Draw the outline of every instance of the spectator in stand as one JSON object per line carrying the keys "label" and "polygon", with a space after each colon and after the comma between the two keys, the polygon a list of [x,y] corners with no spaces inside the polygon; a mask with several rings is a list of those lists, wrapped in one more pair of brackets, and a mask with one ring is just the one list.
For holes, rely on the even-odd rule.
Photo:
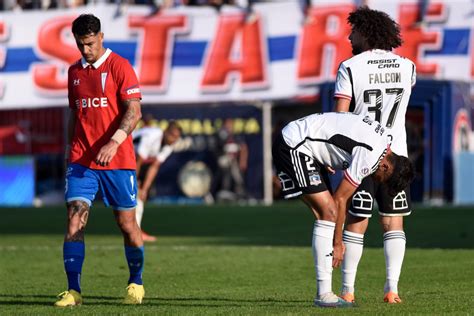
{"label": "spectator in stand", "polygon": [[216,191],[217,199],[229,200],[241,199],[246,197],[245,180],[245,172],[247,171],[248,161],[248,147],[243,138],[234,133],[234,123],[232,119],[227,118],[216,135],[217,139],[217,150],[218,148],[217,158],[218,170],[215,178],[217,187]]}

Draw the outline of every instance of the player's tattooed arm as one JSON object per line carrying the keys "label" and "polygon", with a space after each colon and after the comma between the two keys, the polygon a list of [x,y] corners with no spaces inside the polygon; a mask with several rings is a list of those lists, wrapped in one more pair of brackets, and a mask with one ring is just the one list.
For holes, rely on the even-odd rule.
{"label": "player's tattooed arm", "polygon": [[126,110],[120,122],[119,128],[117,130],[111,138],[109,142],[101,148],[95,158],[95,163],[101,166],[105,166],[109,165],[109,164],[116,154],[119,146],[123,143],[132,132],[135,128],[138,122],[141,118],[140,99],[136,98],[123,101],[123,105]]}
{"label": "player's tattooed arm", "polygon": [[126,111],[121,121],[119,128],[126,132],[128,136],[135,128],[137,124],[141,118],[141,112],[140,99],[134,98],[123,101],[123,104],[126,109]]}

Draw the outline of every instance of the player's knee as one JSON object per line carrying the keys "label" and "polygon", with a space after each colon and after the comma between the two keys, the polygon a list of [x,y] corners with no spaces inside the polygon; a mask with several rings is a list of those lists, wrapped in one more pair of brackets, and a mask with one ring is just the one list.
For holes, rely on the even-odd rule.
{"label": "player's knee", "polygon": [[134,230],[138,228],[135,218],[126,218],[120,217],[118,218],[117,219],[117,223],[119,227],[123,233],[130,233],[134,231]]}
{"label": "player's knee", "polygon": [[385,232],[396,230],[403,230],[403,217],[401,216],[382,216],[380,219],[382,230]]}
{"label": "player's knee", "polygon": [[86,225],[88,220],[89,212],[89,206],[86,202],[82,201],[72,201],[67,204],[68,214],[68,225],[70,229],[74,229],[79,230],[83,229]]}
{"label": "player's knee", "polygon": [[336,212],[335,208],[327,208],[321,212],[321,220],[329,221],[334,222],[336,221],[336,216],[337,212]]}

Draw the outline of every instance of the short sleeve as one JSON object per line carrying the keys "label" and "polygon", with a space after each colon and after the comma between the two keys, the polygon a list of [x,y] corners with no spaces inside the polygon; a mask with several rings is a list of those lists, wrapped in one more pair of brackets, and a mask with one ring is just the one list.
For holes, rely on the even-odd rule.
{"label": "short sleeve", "polygon": [[350,100],[352,99],[352,84],[350,78],[349,72],[344,63],[341,63],[338,70],[335,86],[335,91],[334,98],[342,98]]}
{"label": "short sleeve", "polygon": [[127,60],[123,59],[119,67],[116,75],[118,79],[117,82],[120,93],[120,99],[125,100],[135,98],[141,99],[141,92],[138,80],[133,68]]}
{"label": "short sleeve", "polygon": [[378,167],[379,159],[374,157],[373,153],[365,148],[361,147],[356,147],[353,151],[352,161],[350,165],[344,172],[344,176],[353,186],[358,187],[364,178],[375,172],[376,168]]}
{"label": "short sleeve", "polygon": [[416,83],[416,67],[414,63],[412,65],[412,71],[411,84],[412,88]]}
{"label": "short sleeve", "polygon": [[167,145],[164,145],[161,150],[156,157],[159,162],[162,163],[170,156],[173,150],[171,146]]}

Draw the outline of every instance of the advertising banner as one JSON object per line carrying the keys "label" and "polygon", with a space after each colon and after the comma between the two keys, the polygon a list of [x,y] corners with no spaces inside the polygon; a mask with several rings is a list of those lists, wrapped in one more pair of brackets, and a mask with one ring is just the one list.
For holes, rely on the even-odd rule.
{"label": "advertising banner", "polygon": [[[350,26],[346,23],[347,14],[357,7],[354,1],[314,1],[304,16],[300,1],[282,1],[255,3],[253,15],[246,14],[244,9],[236,6],[224,6],[219,12],[211,7],[179,7],[163,10],[151,16],[149,6],[127,6],[123,14],[117,14],[116,4],[98,4],[64,10],[2,12],[0,20],[0,109],[29,108],[67,106],[67,67],[80,58],[71,31],[71,23],[80,13],[93,13],[101,19],[105,38],[105,46],[128,59],[133,66],[141,82],[144,104],[171,104],[250,101],[259,99],[268,100],[288,99],[318,95],[320,84],[334,81],[339,63],[352,55],[349,39]],[[429,5],[424,9],[417,0],[397,1],[375,0],[367,2],[371,8],[385,11],[400,24],[404,43],[396,52],[414,61],[420,77],[471,82],[474,77],[474,52],[472,48],[473,6],[470,0],[426,1]],[[424,18],[421,23],[418,16],[424,11]]]}

